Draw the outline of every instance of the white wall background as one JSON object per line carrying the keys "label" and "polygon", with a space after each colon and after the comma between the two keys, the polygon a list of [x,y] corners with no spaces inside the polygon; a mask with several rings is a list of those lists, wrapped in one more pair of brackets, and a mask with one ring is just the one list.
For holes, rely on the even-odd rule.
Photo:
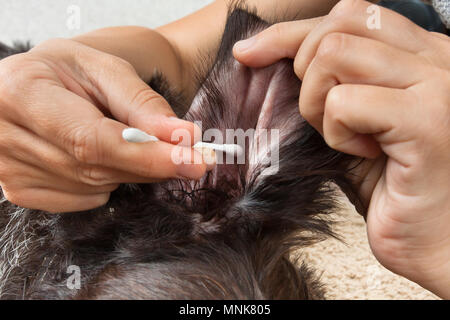
{"label": "white wall background", "polygon": [[[47,39],[57,37],[69,37],[102,27],[124,25],[139,25],[153,28],[175,20],[195,11],[213,1],[211,0],[0,0],[0,41],[9,44],[15,40],[30,40],[35,44]],[[72,29],[67,26],[67,21],[71,16],[67,9],[73,5],[78,6],[80,10],[80,29]]]}

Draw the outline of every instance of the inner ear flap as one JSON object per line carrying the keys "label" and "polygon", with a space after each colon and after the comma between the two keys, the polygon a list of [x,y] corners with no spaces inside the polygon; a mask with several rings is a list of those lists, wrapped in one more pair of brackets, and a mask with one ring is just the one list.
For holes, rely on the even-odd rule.
{"label": "inner ear flap", "polygon": [[[251,12],[239,1],[230,7],[230,12],[216,59],[215,66],[216,68],[223,63],[227,63],[232,56],[232,50],[235,43],[245,39],[267,28],[270,24],[257,16],[255,11]],[[188,110],[185,97],[182,92],[178,92],[173,90],[165,77],[161,73],[156,72],[148,83],[150,87],[165,98],[169,103],[177,116],[181,118],[185,116]],[[202,75],[198,75],[199,82],[203,82]],[[0,43],[0,58],[2,48]],[[210,71],[204,72],[209,74]],[[211,69],[215,67],[213,65]]]}

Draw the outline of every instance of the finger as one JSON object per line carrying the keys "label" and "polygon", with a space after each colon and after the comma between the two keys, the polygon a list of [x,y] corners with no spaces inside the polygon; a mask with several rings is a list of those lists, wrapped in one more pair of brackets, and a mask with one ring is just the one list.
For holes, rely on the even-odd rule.
{"label": "finger", "polygon": [[[393,11],[364,1],[345,0],[339,2],[333,9],[323,22],[311,31],[302,43],[296,57],[295,68],[297,74],[302,80],[309,65],[315,56],[322,40],[327,34],[334,33],[346,33],[377,40],[397,48],[413,53],[417,53],[427,48],[426,40],[428,32],[416,25],[408,19]],[[379,25],[376,24],[378,18]]]}
{"label": "finger", "polygon": [[408,52],[403,51],[378,41],[351,35],[334,33],[324,38],[315,58],[309,67],[303,81],[299,102],[300,111],[303,117],[320,132],[322,132],[322,124],[325,101],[330,90],[334,86],[341,83],[345,83],[378,85],[383,87],[400,88],[405,89],[419,82],[425,71],[424,64],[420,58]]}
{"label": "finger", "polygon": [[86,195],[74,194],[42,188],[32,188],[19,191],[13,191],[3,188],[4,197],[12,203],[24,208],[46,211],[51,213],[80,212],[97,208],[104,205],[109,201],[110,195],[109,193],[102,194]]}
{"label": "finger", "polygon": [[72,145],[72,151],[74,156],[79,162],[87,164],[105,166],[115,169],[132,173],[141,176],[155,179],[178,178],[183,177],[193,179],[200,179],[205,173],[207,168],[200,153],[189,147],[185,147],[177,146],[163,142],[151,142],[139,144],[126,142],[122,136],[122,132],[129,127],[107,118],[103,118],[98,120],[95,125],[85,126],[73,136]]}
{"label": "finger", "polygon": [[111,184],[96,186],[76,182],[61,178],[50,173],[45,172],[45,178],[47,179],[42,179],[38,174],[33,177],[27,176],[27,180],[22,182],[18,180],[15,184],[16,186],[26,188],[40,188],[51,189],[63,192],[72,194],[87,195],[91,195],[107,193],[111,193],[119,188],[120,184]]}
{"label": "finger", "polygon": [[[113,60],[111,68],[105,70],[105,66],[100,63],[95,59],[81,57],[79,65],[90,78],[91,83],[95,84],[96,90],[92,91],[96,97],[111,113],[115,119],[132,127],[138,128],[148,133],[157,137],[161,140],[171,143],[178,143],[183,142],[185,146],[190,146],[198,142],[201,138],[198,133],[194,135],[194,130],[200,130],[192,123],[184,120],[178,119],[175,113],[165,99],[146,84],[138,75],[133,67],[129,64],[121,60]],[[183,129],[190,133],[190,141],[172,141],[173,131]],[[103,53],[96,53],[99,59],[105,59]]]}
{"label": "finger", "polygon": [[284,58],[289,58],[294,59],[299,49],[302,42],[306,37],[325,17],[316,18],[298,21],[287,22],[276,24],[256,35],[248,39],[237,42],[233,49],[234,55],[237,60],[246,65],[253,67],[264,67],[274,63]]}
{"label": "finger", "polygon": [[31,181],[27,181],[28,187],[35,187],[51,189],[64,192],[73,194],[88,195],[110,193],[118,189],[121,184],[107,184],[99,186],[95,186],[82,183],[79,183],[72,181],[50,174],[46,176],[48,180],[36,179],[35,182]]}
{"label": "finger", "polygon": [[[32,89],[36,90],[40,89],[48,94],[31,101],[23,101],[24,107],[17,111],[16,121],[23,126],[30,128],[33,132],[66,151],[80,163],[90,165],[103,166],[140,176],[155,179],[180,178],[199,179],[206,173],[206,166],[203,162],[201,154],[190,148],[184,148],[163,142],[153,142],[141,144],[134,144],[126,142],[122,137],[122,132],[129,127],[119,122],[106,118],[86,100],[56,85],[45,84]],[[172,156],[181,153],[185,158],[181,161],[175,161]],[[58,107],[59,101],[65,101],[65,108]],[[184,134],[189,137],[190,132]],[[28,119],[34,119],[31,123]]]}
{"label": "finger", "polygon": [[[16,163],[23,163],[40,170],[43,173],[39,176],[41,180],[35,184],[40,185],[46,180],[54,189],[58,189],[58,181],[63,181],[72,182],[73,186],[64,187],[63,191],[78,193],[93,193],[99,190],[91,187],[99,187],[103,186],[107,189],[101,189],[102,193],[108,191],[117,184],[124,183],[146,183],[157,182],[157,179],[139,176],[123,171],[100,166],[81,164],[65,151],[42,139],[33,133],[23,128],[1,121],[0,122],[0,129],[2,145],[6,145],[8,148],[1,148],[0,153],[6,157],[10,157],[17,160],[15,163],[11,163],[11,168],[16,166]],[[16,173],[18,177],[26,171],[22,169]],[[55,178],[49,178],[50,173]]]}
{"label": "finger", "polygon": [[0,161],[1,165],[0,176],[0,181],[9,187],[19,190],[30,188],[47,188],[64,192],[84,195],[93,194],[109,193],[115,190],[119,187],[119,184],[115,184],[91,185],[80,182],[73,181],[57,175],[32,164],[23,162],[8,155],[2,154]]}
{"label": "finger", "polygon": [[[324,138],[329,146],[339,151],[366,158],[376,158],[380,153],[382,147],[384,152],[390,156],[389,144],[409,140],[405,135],[404,123],[408,122],[407,115],[414,113],[413,108],[414,104],[406,90],[366,85],[354,85],[344,84],[334,87],[328,94],[325,105],[324,122]],[[410,119],[409,123],[415,123],[414,119]]]}

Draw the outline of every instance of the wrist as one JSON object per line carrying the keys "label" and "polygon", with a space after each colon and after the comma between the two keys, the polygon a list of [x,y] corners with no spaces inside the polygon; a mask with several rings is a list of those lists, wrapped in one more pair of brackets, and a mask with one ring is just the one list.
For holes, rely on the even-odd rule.
{"label": "wrist", "polygon": [[414,281],[423,287],[432,292],[441,298],[449,300],[450,298],[450,260],[445,263],[437,269],[430,271],[419,279],[418,280],[412,279],[410,280]]}
{"label": "wrist", "polygon": [[[437,239],[422,239],[417,243],[418,238],[413,242],[403,246],[404,250],[404,255],[398,253],[397,258],[401,257],[397,262],[402,261],[401,266],[392,270],[414,282],[438,296],[444,299],[450,299],[450,237],[444,237]],[[431,229],[425,226],[423,226],[415,231],[415,234],[420,233],[420,230],[430,230],[427,232],[443,234],[443,230]]]}
{"label": "wrist", "polygon": [[170,42],[162,35],[158,32],[149,28],[133,26],[126,26],[122,27],[114,27],[97,30],[76,37],[71,40],[73,40],[95,49],[118,57],[130,63],[135,69],[141,78],[148,82],[152,77],[156,71],[162,73],[171,85],[182,90],[182,67],[178,55]]}
{"label": "wrist", "polygon": [[[428,250],[421,249],[421,250],[414,252],[407,250],[404,250],[413,256],[404,256],[396,262],[403,261],[395,268],[390,268],[393,266],[386,266],[394,272],[418,284],[438,296],[444,299],[450,299],[450,237],[433,245],[428,246]],[[419,247],[416,243],[414,247]]]}

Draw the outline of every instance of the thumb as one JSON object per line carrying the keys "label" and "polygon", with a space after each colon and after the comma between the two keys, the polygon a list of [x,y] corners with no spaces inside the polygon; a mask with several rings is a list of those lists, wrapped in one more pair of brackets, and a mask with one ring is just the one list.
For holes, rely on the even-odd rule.
{"label": "thumb", "polygon": [[[95,63],[82,65],[85,72],[88,73],[88,77],[95,85],[94,94],[103,106],[108,109],[115,119],[131,127],[137,128],[157,137],[163,141],[176,144],[181,143],[186,146],[190,146],[196,143],[201,137],[201,132],[199,128],[190,122],[179,119],[166,100],[146,84],[139,76],[131,64],[119,58],[113,58],[113,66],[106,67],[100,63],[98,59],[104,58],[105,53],[101,53],[97,58]],[[186,132],[180,137],[179,131]],[[171,138],[177,136],[177,140]],[[181,141],[178,139],[186,139]]]}
{"label": "thumb", "polygon": [[240,41],[235,44],[233,51],[235,58],[240,62],[251,67],[264,67],[274,63],[284,58],[294,59],[303,41],[312,29],[322,21],[325,17],[320,17],[299,21],[285,22],[273,25],[260,33],[246,40]]}

